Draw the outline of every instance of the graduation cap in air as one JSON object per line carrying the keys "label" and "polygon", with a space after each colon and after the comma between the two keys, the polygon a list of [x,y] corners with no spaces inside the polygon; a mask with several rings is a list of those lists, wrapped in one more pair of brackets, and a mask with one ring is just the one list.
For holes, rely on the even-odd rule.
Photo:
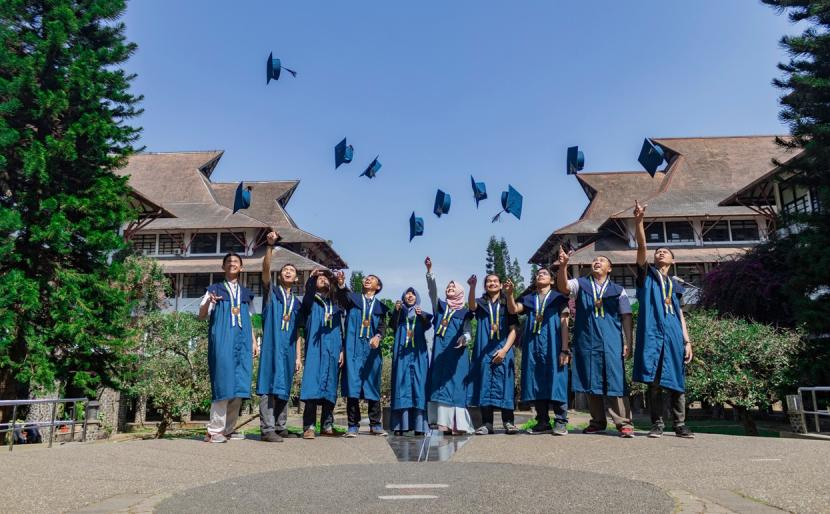
{"label": "graduation cap in air", "polygon": [[267,62],[267,80],[266,84],[270,83],[270,80],[278,80],[282,69],[288,72],[294,77],[296,78],[297,72],[287,68],[283,67],[279,58],[273,58],[273,54],[269,52],[269,56]]}
{"label": "graduation cap in air", "polygon": [[503,210],[497,214],[492,218],[492,222],[499,221],[502,213],[506,212],[514,215],[517,219],[521,219],[522,203],[523,198],[521,194],[510,185],[508,185],[508,191],[502,192],[501,199]]}
{"label": "graduation cap in air", "polygon": [[568,175],[575,174],[583,169],[585,160],[584,153],[578,149],[578,146],[574,146],[567,149],[567,165],[566,169]]}
{"label": "graduation cap in air", "polygon": [[486,187],[485,182],[476,182],[471,174],[471,183],[475,198],[477,207],[478,207],[480,201],[487,198]]}
{"label": "graduation cap in air", "polygon": [[451,204],[451,196],[447,193],[444,192],[439,189],[436,194],[434,208],[433,212],[439,217],[443,214],[448,214]]}
{"label": "graduation cap in air", "polygon": [[236,190],[235,194],[233,212],[234,213],[242,209],[246,209],[250,207],[251,201],[251,187],[243,188],[243,182],[240,182]]}
{"label": "graduation cap in air", "polygon": [[658,167],[664,162],[664,152],[662,148],[653,144],[647,137],[644,141],[641,151],[638,158],[639,163],[641,164],[652,177],[656,174]]}
{"label": "graduation cap in air", "polygon": [[422,236],[424,233],[424,221],[422,217],[417,217],[413,211],[409,220],[410,235],[409,239],[410,243],[414,237],[418,236]]}
{"label": "graduation cap in air", "polygon": [[382,164],[378,160],[378,155],[373,160],[360,176],[366,176],[371,179],[374,178],[381,168]]}
{"label": "graduation cap in air", "polygon": [[335,170],[342,164],[347,164],[352,162],[353,156],[353,146],[347,144],[346,137],[342,141],[335,146]]}

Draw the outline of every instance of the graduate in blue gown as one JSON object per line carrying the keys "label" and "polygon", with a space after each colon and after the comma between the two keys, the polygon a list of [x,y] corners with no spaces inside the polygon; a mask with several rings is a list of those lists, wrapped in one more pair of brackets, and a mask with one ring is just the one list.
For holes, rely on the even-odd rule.
{"label": "graduate in blue gown", "polygon": [[281,442],[288,434],[286,427],[288,404],[295,375],[302,367],[299,333],[301,300],[294,295],[292,289],[297,279],[297,271],[294,265],[286,264],[279,270],[277,284],[271,284],[271,256],[273,248],[279,237],[274,231],[267,235],[267,246],[262,266],[263,308],[262,318],[263,332],[257,380],[256,392],[260,397],[260,418],[261,440],[267,442]]}
{"label": "graduate in blue gown", "polygon": [[425,334],[432,329],[432,315],[421,310],[420,296],[414,288],[409,287],[395,306],[390,325],[394,332],[394,340],[391,379],[391,427],[396,435],[401,435],[405,432],[414,431],[416,435],[423,435],[428,429],[426,410],[427,403],[426,390],[429,356]]}
{"label": "graduate in blue gown", "polygon": [[647,247],[644,224],[645,206],[636,202],[633,212],[637,245],[637,296],[639,307],[634,364],[633,380],[647,384],[652,425],[648,437],[657,438],[662,436],[665,427],[662,415],[664,408],[664,390],[668,391],[672,413],[675,433],[678,437],[693,439],[694,435],[685,423],[685,367],[693,357],[692,348],[681,306],[682,295],[684,290],[680,283],[669,274],[674,261],[674,253],[667,247],[658,247],[654,253],[654,265],[647,263]]}
{"label": "graduate in blue gown", "polygon": [[472,339],[470,333],[472,315],[467,308],[463,288],[460,283],[452,280],[446,286],[444,299],[439,301],[436,279],[432,271],[432,261],[428,256],[425,260],[428,291],[434,314],[433,321],[434,334],[427,383],[429,421],[438,425],[438,429],[446,435],[460,435],[473,433],[474,429],[467,406],[471,399],[472,389],[470,379],[470,358],[468,346]]}
{"label": "graduate in blue gown", "polygon": [[303,415],[304,439],[315,439],[315,420],[318,405],[322,407],[320,422],[322,436],[335,436],[333,425],[333,411],[337,397],[338,375],[343,362],[343,349],[342,326],[344,313],[334,298],[334,276],[330,272],[322,270],[314,270],[306,283],[301,309],[305,330],[305,347],[304,370],[299,398],[306,404]]}
{"label": "graduate in blue gown", "polygon": [[[568,326],[568,299],[554,289],[551,271],[543,267],[535,274],[533,286],[530,291],[519,298],[518,303],[514,298],[514,284],[509,279],[503,286],[509,312],[514,315],[527,314],[522,337],[521,382],[521,401],[534,402],[537,424],[527,432],[532,435],[543,434],[566,435],[568,418],[568,364],[570,356]],[[551,429],[549,410],[552,406],[555,416],[555,426]]]}
{"label": "graduate in blue gown", "polygon": [[606,256],[595,256],[591,266],[591,273],[587,276],[569,280],[567,270],[570,255],[560,248],[559,253],[559,269],[556,283],[560,291],[574,299],[576,304],[573,350],[573,391],[587,394],[591,420],[582,433],[593,434],[604,432],[607,425],[607,414],[611,417],[621,437],[630,438],[634,435],[625,372],[624,360],[632,356],[633,329],[630,301],[624,288],[610,280],[611,262]]}
{"label": "graduate in blue gown", "polygon": [[388,309],[377,295],[382,289],[382,283],[376,275],[367,275],[364,279],[361,293],[352,292],[346,286],[344,272],[338,272],[337,277],[338,284],[337,301],[345,313],[344,362],[342,378],[342,396],[347,398],[347,406],[348,430],[345,437],[357,437],[361,418],[360,409],[360,399],[367,401],[370,424],[370,434],[383,436],[387,435],[383,428],[380,398],[382,359],[380,344],[386,332],[386,316]]}
{"label": "graduate in blue gown", "polygon": [[475,316],[477,323],[471,370],[473,387],[472,404],[481,407],[483,425],[476,430],[477,435],[493,434],[494,407],[500,409],[504,428],[507,434],[517,434],[519,429],[514,425],[515,369],[513,345],[517,336],[518,316],[508,313],[500,279],[496,274],[486,274],[485,279],[485,292],[480,298],[476,298],[475,293],[477,278],[474,274],[469,278],[468,307]]}
{"label": "graduate in blue gown", "polygon": [[224,281],[210,285],[200,305],[199,318],[203,320],[209,318],[208,361],[212,395],[211,417],[207,427],[206,441],[220,443],[230,438],[239,439],[243,437],[234,430],[242,400],[250,397],[254,346],[251,320],[253,293],[238,282],[243,268],[242,257],[232,252],[225,255],[222,262]]}

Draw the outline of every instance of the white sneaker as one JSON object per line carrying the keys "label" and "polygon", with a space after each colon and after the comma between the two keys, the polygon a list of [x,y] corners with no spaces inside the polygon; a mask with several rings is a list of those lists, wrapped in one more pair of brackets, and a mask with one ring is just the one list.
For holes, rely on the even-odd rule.
{"label": "white sneaker", "polygon": [[227,442],[227,438],[224,435],[220,434],[207,434],[205,438],[205,442],[214,443],[223,443]]}

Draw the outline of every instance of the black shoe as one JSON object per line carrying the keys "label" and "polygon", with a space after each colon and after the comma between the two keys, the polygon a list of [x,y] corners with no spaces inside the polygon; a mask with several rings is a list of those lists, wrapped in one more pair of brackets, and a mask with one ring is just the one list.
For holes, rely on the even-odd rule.
{"label": "black shoe", "polygon": [[663,429],[660,425],[656,424],[653,424],[648,434],[649,439],[650,438],[661,438],[663,434]]}
{"label": "black shoe", "polygon": [[299,437],[299,435],[296,435],[291,433],[286,429],[281,429],[283,430],[276,431],[276,434],[283,438],[295,437]]}
{"label": "black shoe", "polygon": [[267,432],[261,436],[261,441],[268,442],[283,442],[283,438],[281,436],[274,432]]}
{"label": "black shoe", "polygon": [[695,438],[694,433],[685,425],[682,425],[675,427],[675,434],[677,437],[691,439]]}

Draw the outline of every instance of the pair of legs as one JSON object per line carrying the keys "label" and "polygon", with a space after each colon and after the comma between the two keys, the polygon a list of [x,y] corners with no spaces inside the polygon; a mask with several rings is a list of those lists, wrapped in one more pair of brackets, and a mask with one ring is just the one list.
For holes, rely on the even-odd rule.
{"label": "pair of legs", "polygon": [[[494,429],[493,425],[494,419],[494,407],[490,406],[481,406],[480,409],[482,417],[483,426],[490,434],[494,433]],[[506,430],[511,431],[514,426],[514,409],[509,409],[501,408],[501,416],[503,425]]]}
{"label": "pair of legs", "polygon": [[550,415],[549,411],[553,409],[555,422],[567,425],[568,419],[568,410],[567,403],[559,401],[542,399],[534,401],[534,405],[536,413],[537,427],[545,427],[546,430],[550,425]]}
{"label": "pair of legs", "polygon": [[666,427],[662,416],[665,411],[665,399],[666,393],[668,394],[672,413],[673,422],[675,430],[685,425],[686,405],[684,392],[669,390],[664,390],[660,385],[662,375],[664,356],[661,354],[654,380],[648,384],[648,395],[649,407],[652,425],[655,427],[659,427],[661,431]]}
{"label": "pair of legs", "polygon": [[[360,398],[347,398],[347,415],[350,434],[351,432],[357,433],[361,420],[360,405]],[[370,423],[370,429],[374,432],[382,432],[382,412],[380,402],[375,400],[366,400],[368,407],[368,411]]]}
{"label": "pair of legs", "polygon": [[308,400],[304,400],[303,423],[303,427],[304,431],[315,430],[317,409],[318,405],[322,406],[320,420],[321,430],[325,431],[333,428],[334,420],[333,412],[335,404],[325,399],[312,399]]}
{"label": "pair of legs", "polygon": [[391,428],[397,435],[401,435],[405,432],[414,431],[416,435],[423,435],[429,428],[427,421],[426,411],[421,409],[411,408],[409,409],[402,409],[392,410],[391,415]]}
{"label": "pair of legs", "polygon": [[617,430],[620,431],[624,429],[633,429],[631,418],[630,402],[627,396],[621,397],[588,394],[588,400],[589,410],[591,417],[589,428],[601,431],[606,429],[607,423],[607,416],[611,418]]}
{"label": "pair of legs", "polygon": [[243,398],[231,398],[233,399],[214,401],[211,403],[210,416],[210,420],[207,426],[208,437],[219,437],[217,436],[227,437],[234,433],[235,426],[238,419]]}
{"label": "pair of legs", "polygon": [[277,433],[281,435],[286,431],[286,427],[288,411],[288,400],[284,400],[274,395],[263,395],[260,399],[260,421],[261,433],[263,436],[269,433]]}

